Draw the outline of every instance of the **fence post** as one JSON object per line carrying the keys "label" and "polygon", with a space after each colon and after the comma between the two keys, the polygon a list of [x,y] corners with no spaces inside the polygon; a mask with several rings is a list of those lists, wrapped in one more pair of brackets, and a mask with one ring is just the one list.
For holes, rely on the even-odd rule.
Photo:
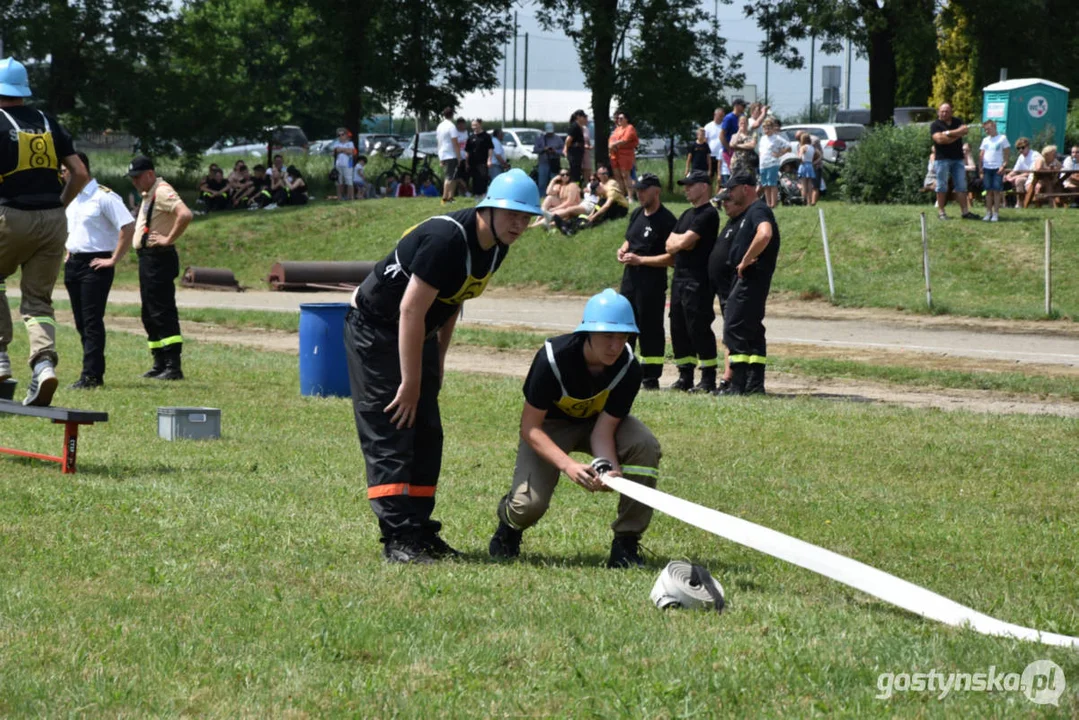
{"label": "fence post", "polygon": [[823,208],[818,208],[822,235],[824,253],[828,278],[831,302],[835,303],[835,292],[833,270],[830,256],[830,252],[827,232]]}
{"label": "fence post", "polygon": [[923,250],[923,262],[927,302],[927,306],[932,310],[932,302],[930,278],[930,270],[928,248],[928,241],[926,216],[923,211],[920,215],[921,231]]}
{"label": "fence post", "polygon": [[1045,219],[1045,247],[1044,251],[1045,255],[1045,313],[1047,317],[1051,314],[1052,301],[1051,300],[1051,246],[1052,224],[1050,219]]}

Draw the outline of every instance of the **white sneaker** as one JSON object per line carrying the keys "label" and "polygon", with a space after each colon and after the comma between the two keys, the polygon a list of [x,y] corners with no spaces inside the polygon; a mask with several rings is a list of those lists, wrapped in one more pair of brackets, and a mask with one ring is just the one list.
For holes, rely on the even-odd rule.
{"label": "white sneaker", "polygon": [[272,210],[277,209],[278,205],[275,203],[269,203],[262,209],[267,210]]}
{"label": "white sneaker", "polygon": [[51,363],[42,363],[40,371],[34,374],[31,380],[27,395],[22,404],[26,406],[34,406],[45,407],[49,406],[58,385],[58,381]]}
{"label": "white sneaker", "polygon": [[983,216],[982,221],[988,222],[991,221],[991,214],[988,213]]}
{"label": "white sneaker", "polygon": [[998,222],[999,220],[999,215],[997,214],[993,214],[990,218],[990,222]]}
{"label": "white sneaker", "polygon": [[12,374],[10,360],[8,353],[4,352],[0,352],[0,382],[4,382],[10,378]]}

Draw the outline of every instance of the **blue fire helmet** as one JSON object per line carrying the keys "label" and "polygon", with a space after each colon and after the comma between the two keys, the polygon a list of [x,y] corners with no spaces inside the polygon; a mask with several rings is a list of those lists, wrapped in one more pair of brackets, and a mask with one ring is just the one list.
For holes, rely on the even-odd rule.
{"label": "blue fire helmet", "polygon": [[516,211],[536,215],[542,214],[538,187],[534,181],[518,167],[507,172],[499,174],[490,184],[485,198],[476,205],[477,209],[486,207]]}
{"label": "blue fire helmet", "polygon": [[574,332],[639,333],[634,317],[634,312],[629,300],[612,289],[608,288],[590,298],[585,307],[582,321]]}
{"label": "blue fire helmet", "polygon": [[31,93],[26,69],[24,65],[13,58],[9,57],[0,60],[0,96],[15,97],[30,97]]}

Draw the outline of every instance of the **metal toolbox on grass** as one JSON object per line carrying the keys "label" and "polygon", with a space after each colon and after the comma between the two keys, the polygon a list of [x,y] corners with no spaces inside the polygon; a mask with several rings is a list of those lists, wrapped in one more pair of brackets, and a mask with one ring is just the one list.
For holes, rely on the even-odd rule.
{"label": "metal toolbox on grass", "polygon": [[169,441],[181,439],[192,440],[198,440],[219,439],[221,432],[221,409],[201,407],[158,407],[158,436]]}

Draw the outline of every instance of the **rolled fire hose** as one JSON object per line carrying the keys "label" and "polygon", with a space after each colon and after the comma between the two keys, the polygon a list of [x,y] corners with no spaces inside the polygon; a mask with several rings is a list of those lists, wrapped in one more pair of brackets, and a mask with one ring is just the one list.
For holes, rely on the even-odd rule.
{"label": "rolled fire hose", "polygon": [[722,587],[704,567],[683,561],[672,561],[664,569],[657,580],[650,594],[652,601],[660,609],[675,607],[687,609],[714,609],[721,613],[725,605]]}
{"label": "rolled fire hose", "polygon": [[[992,636],[1009,637],[1079,650],[1079,638],[1036,630],[999,620],[962,605],[943,596],[860,562],[776,531],[702,506],[622,478],[609,476],[601,463],[593,463],[602,482],[615,491],[682,521],[721,537],[815,572],[926,618],[954,626],[968,625],[973,631]],[[612,464],[604,460],[607,470]]]}

